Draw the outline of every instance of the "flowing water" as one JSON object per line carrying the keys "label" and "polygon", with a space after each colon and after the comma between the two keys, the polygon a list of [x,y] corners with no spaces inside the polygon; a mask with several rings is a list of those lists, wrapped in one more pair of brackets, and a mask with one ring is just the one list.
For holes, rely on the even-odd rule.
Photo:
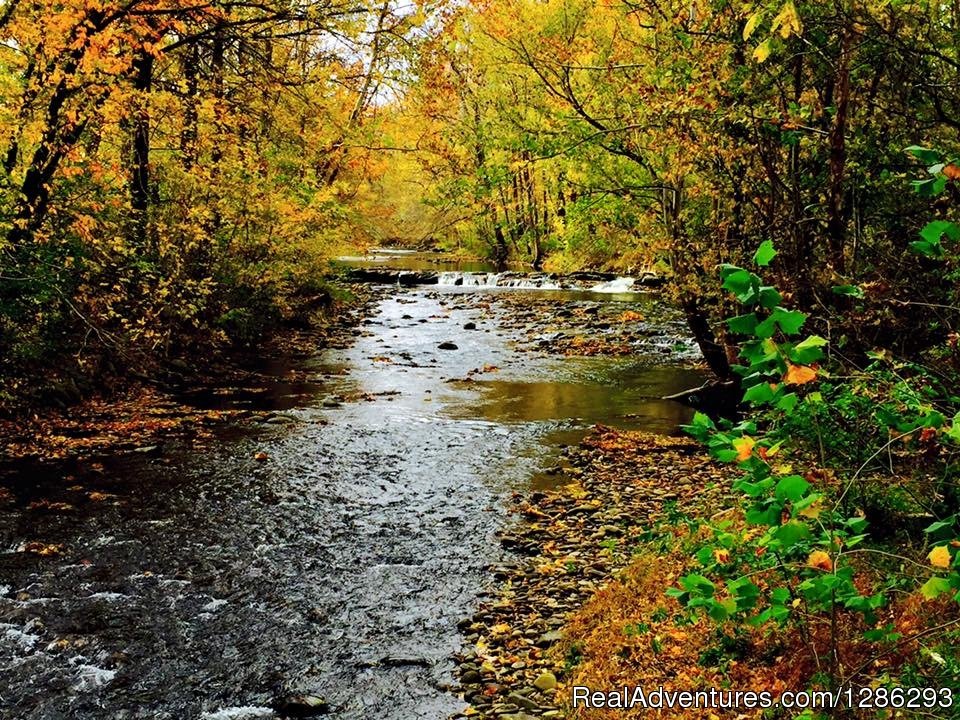
{"label": "flowing water", "polygon": [[[541,481],[562,444],[576,441],[594,422],[672,433],[689,416],[683,407],[657,398],[701,382],[701,373],[657,356],[567,358],[518,350],[507,306],[496,302],[498,292],[460,286],[394,290],[383,298],[349,349],[322,351],[309,361],[311,382],[195,395],[194,402],[283,410],[280,420],[255,431],[226,430],[203,451],[168,445],[160,456],[125,455],[92,467],[21,469],[1,481],[17,499],[0,513],[0,718],[126,718],[238,720],[276,716],[268,708],[275,698],[300,691],[326,697],[332,717],[348,719],[439,720],[464,705],[448,689],[460,638],[455,624],[468,614],[501,552],[494,536],[511,493]],[[613,302],[647,312],[658,303],[652,296],[554,293],[552,302],[579,308]],[[32,542],[61,545],[59,554],[44,556],[22,551]],[[666,345],[677,346],[678,321],[665,312]],[[49,512],[27,508],[42,499]],[[457,350],[437,347],[452,340]]]}

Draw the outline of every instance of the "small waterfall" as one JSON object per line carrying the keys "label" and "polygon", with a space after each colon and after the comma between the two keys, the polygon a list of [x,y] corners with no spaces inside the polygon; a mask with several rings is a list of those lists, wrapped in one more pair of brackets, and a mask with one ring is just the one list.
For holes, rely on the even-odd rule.
{"label": "small waterfall", "polygon": [[629,277],[619,277],[606,282],[602,282],[588,289],[592,292],[609,294],[633,292],[636,279]]}
{"label": "small waterfall", "polygon": [[367,268],[362,267],[348,269],[348,276],[355,281],[409,286],[432,285],[484,289],[508,289],[559,290],[608,294],[619,294],[641,292],[650,287],[661,285],[662,281],[652,273],[643,273],[639,278],[613,275],[605,273],[578,273],[563,275],[541,272],[528,273],[516,271],[468,271],[402,270],[381,267]]}
{"label": "small waterfall", "polygon": [[540,289],[545,290],[562,289],[561,284],[552,276],[545,274],[527,274],[515,272],[473,272],[443,271],[438,274],[438,286],[458,286],[484,288]]}

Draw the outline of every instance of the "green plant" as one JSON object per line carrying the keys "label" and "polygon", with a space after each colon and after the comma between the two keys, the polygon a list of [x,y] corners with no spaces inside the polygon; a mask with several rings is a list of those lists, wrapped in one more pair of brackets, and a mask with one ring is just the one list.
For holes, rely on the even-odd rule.
{"label": "green plant", "polygon": [[[934,575],[913,557],[873,547],[859,489],[869,461],[850,468],[846,462],[835,463],[844,470],[841,477],[815,472],[797,473],[792,461],[810,461],[792,431],[811,418],[865,414],[876,431],[867,444],[871,461],[896,442],[924,443],[941,436],[949,445],[960,441],[960,414],[951,419],[935,406],[924,386],[890,375],[880,397],[861,398],[853,389],[872,374],[818,388],[817,381],[831,376],[819,363],[825,359],[826,339],[801,332],[808,316],[781,306],[781,294],[752,271],[732,265],[721,266],[722,284],[745,309],[726,323],[731,333],[742,337],[739,356],[743,362],[733,368],[741,379],[744,403],[753,413],[742,422],[716,421],[699,412],[685,429],[706,446],[715,459],[738,466],[744,474],[732,485],[742,498],[742,523],[728,518],[712,524],[711,539],[695,552],[701,570],[683,576],[667,594],[719,621],[731,620],[751,625],[790,624],[807,639],[812,654],[821,653],[811,633],[812,624],[829,627],[828,661],[824,670],[830,685],[846,682],[857,669],[843,668],[840,660],[841,616],[856,615],[867,628],[862,640],[889,648],[902,640],[888,625],[877,626],[878,613],[904,584],[905,574],[926,599],[949,593],[960,602],[957,542],[958,514],[943,517],[925,529],[934,546],[927,556]],[[871,552],[897,559],[893,573],[862,573],[862,556]],[[764,242],[753,257],[757,267],[765,268],[777,254],[771,242]],[[852,439],[840,437],[821,452],[841,456]],[[837,406],[825,410],[825,394]]]}

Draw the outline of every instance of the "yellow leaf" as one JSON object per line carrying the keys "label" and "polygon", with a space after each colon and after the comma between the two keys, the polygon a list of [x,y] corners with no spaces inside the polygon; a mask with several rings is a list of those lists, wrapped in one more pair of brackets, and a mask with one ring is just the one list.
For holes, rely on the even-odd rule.
{"label": "yellow leaf", "polygon": [[763,11],[757,11],[750,17],[745,26],[743,32],[743,40],[745,41],[749,39],[759,24],[763,16]]}
{"label": "yellow leaf", "polygon": [[783,379],[786,384],[791,384],[798,385],[807,383],[815,380],[817,376],[817,370],[809,366],[793,365],[788,363],[788,369]]}
{"label": "yellow leaf", "polygon": [[951,561],[951,555],[947,546],[943,545],[934,548],[927,556],[932,566],[939,568],[949,568]]}
{"label": "yellow leaf", "polygon": [[759,63],[764,62],[770,55],[772,51],[772,46],[771,41],[769,38],[755,48],[752,57]]}
{"label": "yellow leaf", "polygon": [[756,443],[754,439],[748,436],[743,436],[732,441],[733,448],[737,451],[737,460],[741,462],[749,459]]}
{"label": "yellow leaf", "polygon": [[798,515],[805,518],[812,519],[818,518],[822,511],[822,505],[819,499],[798,512]]}
{"label": "yellow leaf", "polygon": [[791,0],[784,4],[777,16],[773,19],[772,28],[774,31],[778,30],[781,37],[785,39],[794,34],[799,34],[802,29],[802,24],[795,5]]}

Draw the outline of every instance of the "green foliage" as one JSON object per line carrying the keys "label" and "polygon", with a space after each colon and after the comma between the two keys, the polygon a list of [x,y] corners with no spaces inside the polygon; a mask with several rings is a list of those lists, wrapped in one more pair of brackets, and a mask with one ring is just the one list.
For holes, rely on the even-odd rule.
{"label": "green foliage", "polygon": [[[952,549],[960,532],[954,487],[957,476],[950,459],[960,440],[960,398],[950,397],[938,377],[914,364],[892,364],[879,358],[864,371],[836,379],[820,366],[830,345],[824,337],[802,334],[807,315],[780,306],[780,295],[751,270],[724,264],[720,269],[722,284],[741,304],[743,313],[726,321],[730,332],[742,338],[739,347],[741,363],[733,368],[742,380],[743,402],[753,413],[744,421],[714,420],[699,412],[685,430],[704,444],[718,461],[735,464],[743,474],[732,486],[742,500],[743,523],[728,519],[711,524],[711,540],[695,551],[700,570],[682,577],[667,593],[716,620],[751,624],[792,624],[804,632],[820,618],[835,618],[838,612],[858,615],[868,628],[862,639],[883,648],[900,639],[887,625],[877,625],[880,611],[905,587],[929,599],[947,595],[960,603],[960,554]],[[926,563],[917,558],[906,575],[902,564],[888,572],[863,574],[862,554],[875,551],[878,533],[871,530],[870,517],[876,515],[878,496],[888,510],[938,507],[940,519],[925,528],[931,550]],[[916,482],[874,494],[863,475],[887,462],[895,444],[904,444],[921,458],[909,464],[918,477],[936,478],[928,487]],[[799,475],[793,465],[812,462],[808,447],[821,454],[821,467],[834,467],[840,476],[818,469]],[[765,243],[754,257],[759,266],[769,265],[774,249]],[[943,456],[925,462],[924,453],[943,442]],[[840,639],[835,629],[830,632],[834,658]],[[882,551],[894,559],[908,550]],[[931,571],[916,573],[925,563]]]}

